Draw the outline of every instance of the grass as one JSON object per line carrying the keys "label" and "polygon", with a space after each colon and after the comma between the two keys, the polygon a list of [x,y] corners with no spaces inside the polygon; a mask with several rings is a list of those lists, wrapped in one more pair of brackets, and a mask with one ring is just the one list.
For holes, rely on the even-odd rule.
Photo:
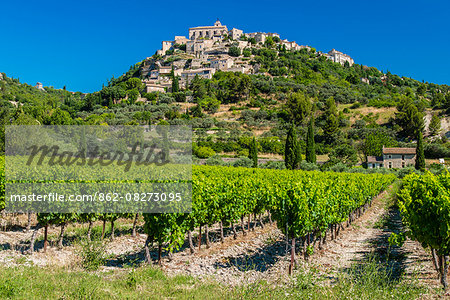
{"label": "grass", "polygon": [[368,262],[357,266],[346,272],[339,273],[333,277],[335,281],[328,285],[329,276],[319,275],[319,271],[313,267],[297,270],[296,275],[289,283],[274,286],[264,281],[259,281],[253,284],[230,287],[214,282],[201,281],[190,276],[178,275],[169,277],[157,268],[146,266],[133,269],[128,268],[120,270],[99,272],[90,272],[60,268],[42,268],[33,266],[29,267],[24,266],[11,268],[4,268],[0,274],[0,298],[23,299],[195,299],[342,299],[414,299],[421,298],[430,291],[420,285],[414,280],[391,280],[388,273],[381,268],[374,262]]}

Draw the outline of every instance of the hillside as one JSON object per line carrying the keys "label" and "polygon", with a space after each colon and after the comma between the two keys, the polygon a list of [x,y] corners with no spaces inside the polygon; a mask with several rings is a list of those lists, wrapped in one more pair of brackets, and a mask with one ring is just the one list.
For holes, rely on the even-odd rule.
{"label": "hillside", "polygon": [[[260,153],[282,155],[287,128],[294,122],[299,136],[306,138],[306,123],[314,116],[314,129],[317,154],[343,159],[342,155],[331,151],[338,145],[348,158],[348,165],[355,164],[357,154],[362,162],[367,155],[381,150],[365,151],[364,140],[370,135],[382,135],[386,145],[406,145],[415,139],[414,129],[425,125],[424,132],[429,142],[426,146],[427,158],[450,157],[449,144],[445,138],[449,131],[450,87],[402,77],[354,62],[349,56],[335,50],[325,53],[308,46],[300,46],[275,34],[237,32],[233,29],[219,36],[189,39],[178,36],[172,42],[163,41],[161,50],[133,66],[120,78],[112,78],[102,90],[85,96],[48,88],[45,92],[6,77],[1,81],[2,123],[17,118],[17,103],[21,103],[20,114],[44,124],[157,124],[163,121],[173,124],[190,124],[195,130],[194,154],[203,159],[218,153],[247,157],[250,137],[257,136]],[[302,152],[306,148],[302,140]]]}

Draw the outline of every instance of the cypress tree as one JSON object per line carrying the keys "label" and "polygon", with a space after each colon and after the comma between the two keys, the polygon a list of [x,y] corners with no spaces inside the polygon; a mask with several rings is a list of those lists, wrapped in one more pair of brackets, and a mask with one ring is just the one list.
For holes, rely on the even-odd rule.
{"label": "cypress tree", "polygon": [[253,139],[250,145],[249,152],[249,156],[247,157],[253,161],[253,168],[257,168],[258,166],[258,152],[257,143],[255,137],[253,137]]}
{"label": "cypress tree", "polygon": [[179,81],[177,76],[173,76],[175,77],[172,80],[172,93],[180,92],[179,91]]}
{"label": "cypress tree", "polygon": [[177,76],[175,76],[174,69],[173,65],[172,68],[170,75],[172,79],[172,93],[180,92],[179,91],[179,81]]}
{"label": "cypress tree", "polygon": [[306,161],[309,163],[316,163],[315,143],[314,138],[314,118],[312,115],[310,121],[308,128],[307,134],[306,149]]}
{"label": "cypress tree", "polygon": [[423,131],[419,130],[418,134],[416,152],[416,156],[415,167],[417,170],[424,171],[425,169],[425,158],[424,154],[423,139],[422,132]]}
{"label": "cypress tree", "polygon": [[287,169],[294,169],[298,168],[301,158],[299,140],[298,142],[295,130],[294,125],[293,123],[290,128],[286,139],[285,150],[285,165]]}

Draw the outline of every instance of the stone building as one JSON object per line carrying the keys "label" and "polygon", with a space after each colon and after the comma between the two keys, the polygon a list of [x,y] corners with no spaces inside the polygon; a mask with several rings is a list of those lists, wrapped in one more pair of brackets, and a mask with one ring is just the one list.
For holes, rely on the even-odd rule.
{"label": "stone building", "polygon": [[387,148],[383,147],[382,156],[378,157],[374,156],[368,156],[367,158],[368,168],[378,168],[382,167],[389,168],[404,168],[410,166],[414,166],[416,157],[416,148]]}
{"label": "stone building", "polygon": [[330,50],[326,56],[327,56],[327,58],[335,62],[337,62],[343,65],[347,61],[350,65],[350,66],[354,64],[354,60],[348,55],[334,49]]}
{"label": "stone building", "polygon": [[233,40],[237,40],[243,35],[243,31],[235,28],[231,29],[228,33],[228,34]]}
{"label": "stone building", "polygon": [[211,79],[215,72],[215,69],[211,68],[200,68],[202,69],[192,70],[186,70],[181,72],[181,84],[185,86],[191,82],[197,75],[202,78],[209,79]]}
{"label": "stone building", "polygon": [[157,92],[165,93],[166,92],[166,88],[163,86],[159,84],[155,84],[147,83],[146,86],[146,93]]}
{"label": "stone building", "polygon": [[224,56],[226,57],[223,57],[211,60],[211,63],[210,61],[211,68],[213,68],[217,70],[223,70],[221,71],[227,70],[233,66],[234,62],[232,58],[228,56]]}
{"label": "stone building", "polygon": [[174,43],[177,44],[181,45],[185,44],[190,40],[188,39],[184,36],[175,36]]}
{"label": "stone building", "polygon": [[187,42],[186,47],[186,53],[190,54],[194,54],[197,58],[198,57],[203,54],[204,51],[211,49],[215,41],[211,40],[191,40]]}
{"label": "stone building", "polygon": [[222,25],[220,21],[218,19],[214,24],[214,26],[205,26],[195,27],[189,28],[189,39],[192,40],[203,38],[204,39],[212,39],[214,35],[215,36],[222,36],[228,33],[228,31],[227,26]]}
{"label": "stone building", "polygon": [[36,88],[40,90],[45,91],[45,90],[42,83],[38,82],[37,82],[35,86],[35,88]]}
{"label": "stone building", "polygon": [[168,49],[169,51],[173,46],[173,42],[171,41],[162,41],[162,53],[164,55]]}

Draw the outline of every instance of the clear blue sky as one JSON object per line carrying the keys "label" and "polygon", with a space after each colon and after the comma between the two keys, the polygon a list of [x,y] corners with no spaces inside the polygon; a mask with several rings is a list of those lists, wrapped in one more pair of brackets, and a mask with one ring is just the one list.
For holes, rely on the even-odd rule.
{"label": "clear blue sky", "polygon": [[176,35],[188,35],[189,26],[212,25],[217,17],[230,28],[235,27],[248,32],[261,31],[278,33],[284,38],[312,46],[321,51],[328,51],[333,48],[345,52],[354,58],[356,63],[373,66],[399,75],[441,84],[450,84],[450,4],[448,0],[430,1],[381,0],[377,1],[223,1],[119,1],[115,0],[67,1],[2,1],[0,13],[0,71],[33,85],[38,81],[45,85],[60,88],[65,84],[68,90],[88,92],[96,91],[113,75],[117,77],[128,70],[129,66],[155,53],[161,46],[161,40],[171,40]]}

